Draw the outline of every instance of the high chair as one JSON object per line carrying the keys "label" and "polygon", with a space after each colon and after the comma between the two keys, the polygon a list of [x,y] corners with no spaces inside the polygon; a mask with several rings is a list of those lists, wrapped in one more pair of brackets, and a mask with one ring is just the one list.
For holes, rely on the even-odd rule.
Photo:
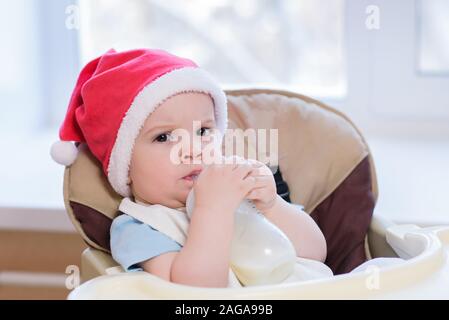
{"label": "high chair", "polygon": [[[292,284],[261,286],[236,289],[224,288],[198,288],[171,283],[145,272],[126,273],[110,256],[109,231],[113,219],[116,215],[121,198],[110,186],[98,162],[83,143],[79,147],[80,151],[75,163],[65,169],[64,180],[64,201],[67,212],[76,229],[89,247],[82,253],[81,278],[82,285],[71,293],[69,299],[110,298],[179,299],[273,299],[382,298],[449,298],[449,268],[447,256],[449,244],[449,227],[420,228],[414,225],[396,225],[389,221],[373,215],[378,193],[375,168],[370,150],[360,131],[344,114],[318,101],[296,93],[276,90],[250,89],[227,91],[229,119],[229,129],[278,129],[278,146],[279,172],[276,176],[278,184],[286,183],[290,194],[285,194],[291,202],[304,206],[304,211],[311,215],[322,231],[327,241],[328,254],[325,263],[334,271],[335,277]],[[406,260],[403,264],[351,274],[349,272],[364,262],[377,257],[400,257]],[[259,157],[261,151],[245,140],[247,150],[252,148]]]}

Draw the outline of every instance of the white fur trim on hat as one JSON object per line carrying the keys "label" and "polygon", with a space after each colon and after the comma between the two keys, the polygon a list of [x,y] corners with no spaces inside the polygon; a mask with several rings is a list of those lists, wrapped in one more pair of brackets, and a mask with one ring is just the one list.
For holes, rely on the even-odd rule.
{"label": "white fur trim on hat", "polygon": [[156,109],[156,107],[175,94],[187,91],[202,92],[210,94],[214,101],[215,117],[217,127],[223,135],[227,126],[227,104],[225,94],[216,82],[208,73],[201,69],[196,67],[184,67],[167,73],[158,78],[143,88],[135,98],[122,121],[111,154],[108,167],[108,179],[115,191],[125,197],[131,196],[131,191],[127,183],[131,158],[135,140],[149,115]]}

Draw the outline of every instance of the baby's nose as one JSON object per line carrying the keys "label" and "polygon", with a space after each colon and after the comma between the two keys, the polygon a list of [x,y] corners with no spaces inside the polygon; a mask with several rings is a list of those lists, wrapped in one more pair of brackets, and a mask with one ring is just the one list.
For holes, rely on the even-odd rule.
{"label": "baby's nose", "polygon": [[183,148],[181,156],[181,158],[183,161],[187,161],[201,158],[202,151],[201,144],[199,147],[194,145],[192,145],[188,148]]}

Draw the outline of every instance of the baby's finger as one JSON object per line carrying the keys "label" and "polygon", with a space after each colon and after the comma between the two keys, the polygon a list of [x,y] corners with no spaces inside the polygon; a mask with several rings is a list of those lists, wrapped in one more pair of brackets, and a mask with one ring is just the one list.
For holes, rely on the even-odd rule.
{"label": "baby's finger", "polygon": [[258,167],[260,168],[255,168],[253,167],[250,174],[252,175],[250,176],[259,176],[263,175],[263,171],[262,168]]}
{"label": "baby's finger", "polygon": [[241,182],[242,188],[245,192],[245,194],[247,194],[254,189],[255,189],[255,182],[256,184],[254,177],[249,177],[248,175],[248,177],[242,180]]}
{"label": "baby's finger", "polygon": [[234,170],[233,174],[235,174],[237,178],[241,179],[245,179],[251,172],[252,168],[249,164],[239,164]]}
{"label": "baby's finger", "polygon": [[273,175],[271,171],[268,167],[264,166],[260,166],[262,167],[253,168],[251,175],[256,176],[271,176]]}
{"label": "baby's finger", "polygon": [[266,192],[266,189],[264,188],[258,188],[251,190],[248,194],[246,198],[246,199],[251,200],[257,200],[263,198]]}
{"label": "baby's finger", "polygon": [[271,177],[267,176],[254,176],[250,175],[245,179],[252,179],[254,182],[254,188],[258,188],[265,187],[271,184]]}

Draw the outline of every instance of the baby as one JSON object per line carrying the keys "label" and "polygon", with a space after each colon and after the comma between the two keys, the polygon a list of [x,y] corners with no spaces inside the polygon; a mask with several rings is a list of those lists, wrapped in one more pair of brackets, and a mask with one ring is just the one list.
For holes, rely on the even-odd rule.
{"label": "baby", "polygon": [[[65,143],[71,141],[87,143],[91,151],[100,162],[112,188],[124,198],[119,208],[120,213],[114,220],[111,227],[111,250],[113,257],[127,271],[143,270],[172,282],[200,287],[227,287],[230,262],[230,252],[234,222],[234,213],[244,199],[252,200],[259,212],[286,235],[293,245],[297,256],[322,262],[326,259],[326,242],[321,231],[309,215],[282,199],[276,192],[276,185],[270,169],[258,161],[228,163],[217,161],[205,163],[206,156],[218,159],[221,141],[226,129],[227,115],[225,94],[207,73],[190,60],[178,57],[161,50],[138,49],[122,52],[111,50],[88,64],[81,72],[60,132],[62,142],[53,146],[51,155],[59,162],[69,166],[76,155],[76,148]],[[186,198],[193,188],[195,197],[194,206],[184,241],[169,236],[161,223],[171,215],[185,214]],[[180,133],[200,143],[185,143],[178,149]],[[152,223],[145,223],[137,216],[143,213],[150,215]],[[170,224],[175,228],[186,230],[186,226]]]}

